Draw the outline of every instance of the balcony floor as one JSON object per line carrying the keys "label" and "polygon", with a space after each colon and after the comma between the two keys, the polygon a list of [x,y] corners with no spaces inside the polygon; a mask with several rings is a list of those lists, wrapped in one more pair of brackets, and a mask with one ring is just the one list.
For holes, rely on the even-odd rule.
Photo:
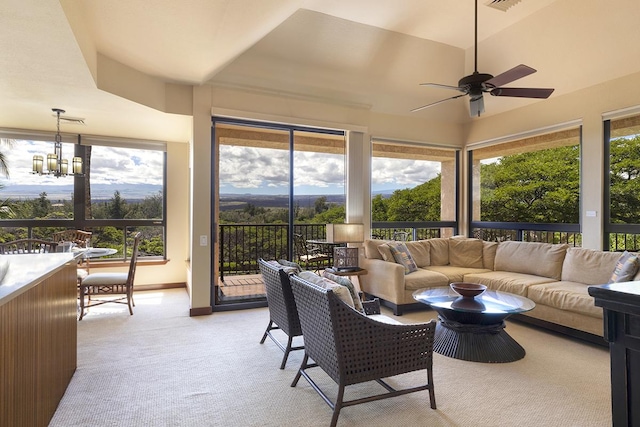
{"label": "balcony floor", "polygon": [[261,274],[249,275],[225,276],[224,281],[219,280],[220,299],[225,302],[230,301],[239,301],[258,298],[266,296],[264,283],[263,283]]}

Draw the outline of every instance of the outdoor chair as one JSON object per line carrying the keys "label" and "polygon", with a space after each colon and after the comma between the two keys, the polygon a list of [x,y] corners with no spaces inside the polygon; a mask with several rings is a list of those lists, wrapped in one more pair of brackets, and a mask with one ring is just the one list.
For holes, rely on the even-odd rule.
{"label": "outdoor chair", "polygon": [[[270,318],[267,328],[260,342],[262,345],[265,341],[268,335],[274,342],[284,353],[280,368],[281,370],[285,368],[288,356],[291,351],[304,349],[304,346],[293,346],[293,339],[302,335],[302,332],[297,310],[292,292],[288,273],[282,268],[268,262],[260,258],[258,262],[265,286]],[[288,337],[287,345],[283,345],[271,332],[275,329],[281,329]]]}
{"label": "outdoor chair", "polygon": [[53,233],[52,238],[53,241],[58,243],[61,242],[70,242],[74,244],[79,247],[86,248],[91,239],[92,233],[82,230],[67,229],[69,230],[65,230]]}
{"label": "outdoor chair", "polygon": [[[435,320],[420,324],[390,324],[377,321],[351,308],[337,297],[333,291],[322,288],[296,276],[291,276],[291,283],[305,340],[305,353],[300,367],[291,385],[295,387],[302,375],[334,411],[330,426],[335,427],[341,408],[424,390],[429,390],[430,408],[436,409],[432,370],[433,358],[433,346],[436,324]],[[426,370],[427,384],[396,390],[382,379],[417,370]],[[345,386],[374,380],[387,391],[376,395],[344,401]],[[333,402],[310,377],[306,370],[319,366],[338,386],[337,398]]]}
{"label": "outdoor chair", "polygon": [[403,231],[394,231],[393,234],[392,239],[395,241],[407,241],[410,235],[410,233]]}
{"label": "outdoor chair", "polygon": [[331,255],[323,253],[319,247],[309,244],[301,234],[294,234],[294,238],[295,258],[300,265],[309,270],[319,271],[322,266],[329,264],[332,259]]}
{"label": "outdoor chair", "polygon": [[[133,248],[128,273],[91,273],[81,280],[79,286],[80,312],[79,320],[82,320],[86,308],[107,303],[116,303],[127,304],[131,315],[133,314],[132,306],[135,306],[133,295],[134,280],[137,262],[139,241],[142,233],[138,232],[134,236]],[[92,296],[99,296],[104,297],[97,300],[92,300]]]}
{"label": "outdoor chair", "polygon": [[51,241],[39,239],[30,239],[20,239],[0,244],[0,254],[28,254],[45,253],[56,252],[57,244],[55,241]]}

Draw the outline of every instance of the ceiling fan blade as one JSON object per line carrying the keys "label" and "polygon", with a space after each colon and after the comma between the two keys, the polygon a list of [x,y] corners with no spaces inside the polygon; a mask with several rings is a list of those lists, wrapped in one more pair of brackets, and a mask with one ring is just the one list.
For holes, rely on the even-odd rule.
{"label": "ceiling fan blade", "polygon": [[486,84],[491,85],[495,87],[499,87],[507,84],[531,74],[535,73],[537,71],[531,67],[521,64],[494,77],[487,81]]}
{"label": "ceiling fan blade", "polygon": [[427,86],[440,88],[447,89],[451,89],[467,93],[465,89],[457,86],[453,86],[440,84],[434,83],[421,83],[420,86]]}
{"label": "ceiling fan blade", "polygon": [[447,101],[461,97],[466,95],[466,93],[459,95],[448,98],[432,103],[416,108],[411,110],[411,112],[416,112],[439,104]]}
{"label": "ceiling fan blade", "polygon": [[491,95],[496,96],[518,97],[527,98],[536,98],[545,99],[549,97],[554,91],[554,89],[546,88],[495,88],[490,91]]}
{"label": "ceiling fan blade", "polygon": [[472,97],[470,100],[470,116],[473,117],[478,117],[485,111],[484,108],[484,103],[483,96],[481,95],[477,97]]}

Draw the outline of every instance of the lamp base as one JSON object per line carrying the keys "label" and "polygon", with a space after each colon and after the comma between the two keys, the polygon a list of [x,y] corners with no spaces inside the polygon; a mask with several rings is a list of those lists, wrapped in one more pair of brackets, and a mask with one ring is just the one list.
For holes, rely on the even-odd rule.
{"label": "lamp base", "polygon": [[359,248],[335,247],[334,250],[334,268],[341,271],[357,270],[359,268],[358,264]]}

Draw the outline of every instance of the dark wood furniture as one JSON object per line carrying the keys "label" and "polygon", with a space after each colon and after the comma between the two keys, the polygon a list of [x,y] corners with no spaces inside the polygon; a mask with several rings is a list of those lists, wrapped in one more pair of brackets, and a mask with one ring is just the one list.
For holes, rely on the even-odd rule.
{"label": "dark wood furniture", "polygon": [[77,304],[76,261],[71,253],[59,254],[7,255],[2,258],[9,261],[10,267],[0,286],[0,426],[22,426],[47,427],[76,369],[77,355]]}
{"label": "dark wood furniture", "polygon": [[57,242],[39,239],[20,239],[0,244],[0,254],[26,254],[47,253],[56,252]]}
{"label": "dark wood furniture", "polygon": [[[300,319],[305,342],[305,355],[291,386],[296,387],[301,375],[334,411],[330,425],[335,427],[341,408],[424,390],[429,390],[430,408],[436,409],[432,370],[433,358],[433,342],[436,324],[434,320],[428,323],[403,325],[383,323],[372,319],[348,306],[330,290],[324,289],[296,276],[290,276],[291,283]],[[399,390],[395,389],[382,379],[418,370],[426,370],[426,384]],[[344,401],[345,386],[367,382],[377,381],[386,391],[376,395]],[[337,396],[333,402],[306,371],[318,366],[339,385]]]}
{"label": "dark wood furniture", "polygon": [[[266,294],[270,317],[268,325],[260,343],[263,344],[268,336],[285,353],[279,369],[284,369],[290,352],[304,349],[304,346],[293,346],[293,342],[294,338],[302,335],[302,331],[294,298],[289,279],[289,274],[281,268],[260,258],[258,262],[265,286]],[[271,332],[276,329],[280,329],[288,336],[287,345],[282,344]]]}
{"label": "dark wood furniture", "polygon": [[640,426],[640,282],[626,282],[597,286],[591,286],[588,290],[589,294],[595,298],[595,305],[603,308],[604,326],[604,338],[609,344],[610,351],[611,377],[612,418],[614,427],[631,426]]}
{"label": "dark wood furniture", "polygon": [[413,295],[416,300],[430,306],[438,313],[439,321],[435,337],[434,351],[445,356],[468,361],[491,363],[502,363],[515,361],[525,357],[525,350],[505,330],[505,319],[513,314],[529,311],[535,307],[535,303],[527,298],[510,293],[488,290],[474,298],[462,297],[447,286],[418,290]]}

